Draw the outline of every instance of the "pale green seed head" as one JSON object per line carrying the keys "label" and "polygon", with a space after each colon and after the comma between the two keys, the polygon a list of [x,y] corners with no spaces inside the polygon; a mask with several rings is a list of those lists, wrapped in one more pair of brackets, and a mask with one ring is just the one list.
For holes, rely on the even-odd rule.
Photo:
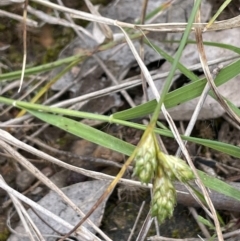
{"label": "pale green seed head", "polygon": [[169,155],[163,154],[165,153],[160,152],[159,154],[158,152],[158,160],[162,166],[163,169],[168,177],[172,180],[178,179],[178,180],[182,182],[186,182],[190,180],[194,179],[194,175],[192,171],[188,165],[182,160],[179,158]]}
{"label": "pale green seed head", "polygon": [[144,140],[143,144],[138,147],[138,151],[135,158],[135,162],[134,175],[139,177],[140,181],[143,183],[149,183],[154,176],[154,174],[156,170],[157,164],[156,153],[153,136],[152,135],[148,135]]}
{"label": "pale green seed head", "polygon": [[152,216],[156,216],[159,222],[161,223],[167,218],[172,216],[174,208],[176,201],[176,193],[175,189],[173,185],[166,174],[161,170],[158,174],[161,174],[161,178],[157,176],[153,184],[153,197],[151,205],[151,210]]}
{"label": "pale green seed head", "polygon": [[142,170],[139,174],[139,178],[142,183],[149,183],[152,177],[153,176],[148,174],[150,173],[145,170]]}
{"label": "pale green seed head", "polygon": [[154,153],[152,153],[147,150],[146,150],[143,155],[143,159],[146,161],[147,160],[151,160],[149,159],[155,158],[155,157]]}

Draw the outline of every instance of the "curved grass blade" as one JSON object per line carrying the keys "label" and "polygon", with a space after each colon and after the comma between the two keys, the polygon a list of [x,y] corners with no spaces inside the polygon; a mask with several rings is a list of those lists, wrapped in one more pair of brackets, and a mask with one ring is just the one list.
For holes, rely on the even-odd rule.
{"label": "curved grass blade", "polygon": [[[119,152],[124,154],[130,156],[134,149],[136,147],[115,137],[109,135],[101,131],[65,117],[61,117],[56,115],[26,109],[29,113],[45,122],[49,123],[77,136],[103,146]],[[224,182],[221,181],[213,177],[211,177],[199,171],[201,179],[205,186],[225,195],[231,197],[240,201],[240,191]]]}
{"label": "curved grass blade", "polygon": [[232,0],[225,0],[224,2],[217,11],[214,15],[210,20],[206,27],[204,28],[207,29],[214,23],[214,22],[217,18],[227,6]]}
{"label": "curved grass blade", "polygon": [[[236,199],[240,201],[240,193],[239,189],[236,193],[236,189],[234,187],[227,184],[223,181],[219,180],[219,179],[208,176],[207,174],[201,171],[198,171],[198,173],[201,179],[206,186],[211,189],[216,191],[220,189],[222,186],[221,193],[227,196],[229,196]],[[221,192],[219,191],[218,191],[219,193]],[[206,184],[207,182],[207,186]]]}
{"label": "curved grass blade", "polygon": [[[196,81],[200,79],[200,78],[191,71],[186,68],[181,62],[178,62],[177,65],[177,69],[179,69],[181,73],[185,75],[186,77],[192,81]],[[173,63],[174,59],[173,57],[168,54],[159,47],[156,45],[152,43],[147,42],[149,41],[144,40],[144,43],[151,47],[156,51],[157,51],[159,55],[160,55],[166,60],[170,63]]]}
{"label": "curved grass blade", "polygon": [[[182,87],[167,94],[164,101],[166,108],[170,108],[200,96],[204,87],[206,84],[206,79],[201,79]],[[132,108],[113,114],[113,117],[117,119],[127,120],[142,117],[152,113],[156,106],[156,102],[157,101],[153,100],[133,108]],[[237,76],[240,72],[240,60],[239,60],[222,69],[216,78],[215,81],[216,86],[219,86],[225,83],[231,79]]]}
{"label": "curved grass blade", "polygon": [[[209,46],[217,47],[227,49],[232,51],[238,54],[240,54],[240,48],[233,45],[223,43],[213,42],[208,41],[204,41],[203,44]],[[190,44],[196,44],[196,41],[190,40],[188,40],[187,43]],[[175,41],[178,42],[180,41]]]}
{"label": "curved grass blade", "polygon": [[61,116],[46,113],[27,109],[24,110],[26,110],[31,114],[36,117],[44,121],[45,122],[55,126],[66,131],[67,132],[77,136],[94,143],[105,147],[118,152],[128,155],[130,155],[133,150],[134,150],[134,146],[119,139],[89,126],[77,121]]}
{"label": "curved grass blade", "polygon": [[[181,135],[181,137],[184,141],[185,140],[198,144],[211,148],[218,151],[229,155],[238,158],[240,158],[240,147],[236,146],[230,144],[212,140],[198,138],[187,136]],[[164,136],[171,137],[173,138],[173,134],[168,130],[162,130],[157,128],[156,127],[154,131],[159,134]]]}
{"label": "curved grass blade", "polygon": [[[46,112],[55,113],[63,115],[97,120],[105,122],[113,123],[134,128],[139,129],[144,131],[147,126],[127,121],[121,120],[116,119],[111,116],[107,116],[96,114],[89,113],[60,108],[52,107],[36,104],[29,103],[21,101],[17,101],[1,97],[0,98],[0,102],[6,104],[10,105],[14,105],[22,109],[26,109],[29,111],[34,111],[37,113],[42,113],[42,114]],[[185,140],[190,141],[202,145],[238,158],[240,158],[240,147],[221,142],[192,137],[180,136]],[[173,138],[171,131],[165,129],[155,128],[154,131],[159,134],[165,136]],[[48,121],[45,118],[44,121]],[[87,127],[90,128],[92,127]]]}
{"label": "curved grass blade", "polygon": [[[76,61],[84,57],[83,55],[77,55],[73,56],[58,60],[54,62],[38,66],[25,69],[25,76],[30,76],[28,75],[35,74],[45,72],[53,69],[65,64],[69,64],[74,61]],[[15,71],[8,73],[0,74],[0,82],[4,82],[9,80],[13,80],[20,77],[22,72],[22,70],[17,70],[19,71]]]}

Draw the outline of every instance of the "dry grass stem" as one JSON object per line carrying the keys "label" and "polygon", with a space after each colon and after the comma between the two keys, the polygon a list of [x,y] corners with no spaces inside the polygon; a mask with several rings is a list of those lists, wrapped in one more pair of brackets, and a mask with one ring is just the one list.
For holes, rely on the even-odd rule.
{"label": "dry grass stem", "polygon": [[30,6],[28,6],[27,9],[28,12],[33,15],[37,17],[45,23],[57,25],[59,25],[72,28],[77,29],[77,30],[82,32],[91,38],[94,39],[93,35],[89,33],[86,29],[78,25],[76,25],[73,21],[72,23],[63,19],[51,16],[47,14],[42,11],[38,10],[35,9]]}
{"label": "dry grass stem", "polygon": [[[202,65],[203,70],[205,75],[212,90],[216,96],[218,100],[219,103],[234,121],[236,121],[236,123],[240,124],[240,117],[229,107],[227,103],[221,95],[218,90],[214,82],[214,80],[211,73],[207,63],[207,60],[204,48],[202,33],[202,29],[198,28],[196,28],[195,33],[200,61]],[[200,17],[196,18],[197,23],[198,22],[200,22]]]}
{"label": "dry grass stem", "polygon": [[72,158],[76,158],[80,160],[83,160],[98,163],[110,166],[113,166],[121,168],[122,166],[122,165],[117,163],[117,162],[109,160],[106,160],[101,158],[97,158],[89,156],[82,156],[69,152],[59,150],[48,145],[36,139],[29,137],[26,136],[25,138],[31,142],[38,145],[39,146],[43,147],[45,149],[60,155],[64,155]]}
{"label": "dry grass stem", "polygon": [[27,54],[27,28],[26,24],[27,14],[27,10],[28,0],[25,0],[24,2],[23,19],[22,26],[23,24],[23,55],[22,68],[20,81],[20,85],[18,91],[18,93],[20,93],[23,83],[24,79],[24,75],[26,66]]}
{"label": "dry grass stem", "polygon": [[[198,238],[189,238],[181,239],[169,238],[161,236],[154,236],[150,237],[146,240],[155,241],[205,241],[204,239],[200,237]],[[238,240],[238,236],[234,237],[235,235],[230,236],[233,238],[226,239],[229,237],[225,237],[225,236],[224,234],[225,241],[234,241]],[[214,238],[212,238],[211,241],[218,241],[218,239]],[[240,233],[239,231],[238,234]]]}
{"label": "dry grass stem", "polygon": [[[16,197],[36,210],[50,217],[57,222],[62,225],[69,229],[72,229],[73,227],[72,225],[67,222],[51,212],[41,206],[35,202],[18,192],[10,187],[5,183],[0,180],[0,187],[2,188],[10,194]],[[85,227],[81,227],[77,232],[78,234],[87,240],[89,240],[89,238],[93,237],[93,234],[88,231]],[[96,239],[99,240],[101,239]]]}
{"label": "dry grass stem", "polygon": [[198,220],[198,214],[195,208],[191,207],[188,207],[189,212],[190,212],[197,223],[200,229],[205,237],[205,238],[209,238],[207,239],[211,238],[211,236],[206,227],[203,223]]}
{"label": "dry grass stem", "polygon": [[[43,241],[44,239],[40,232],[36,226],[32,221],[30,217],[25,209],[21,203],[13,194],[9,193],[8,193],[13,203],[18,214],[28,236],[30,240],[35,241],[34,236],[37,236],[39,240]],[[1,182],[5,183],[7,185],[2,176],[0,176]]]}
{"label": "dry grass stem", "polygon": [[[190,136],[190,134],[191,134],[196,122],[198,118],[198,116],[201,110],[206,98],[208,95],[210,88],[209,84],[207,83],[204,88],[204,90],[203,90],[199,100],[197,104],[193,114],[188,124],[186,131],[184,133],[185,136]],[[180,156],[181,154],[181,150],[179,147],[176,153],[176,156]],[[187,141],[184,141],[185,146],[187,143]]]}
{"label": "dry grass stem", "polygon": [[[142,86],[144,101],[145,102],[147,102],[149,100],[147,90],[147,83],[145,78],[142,72],[141,71]],[[143,25],[145,20],[147,8],[148,4],[148,0],[144,0],[141,12],[140,21],[141,25],[142,23]],[[144,55],[145,57],[144,48],[144,37],[143,35],[140,39],[140,46],[139,53],[140,57],[144,62]]]}
{"label": "dry grass stem", "polygon": [[137,237],[136,241],[144,241],[147,235],[152,223],[154,219],[151,216],[150,210],[146,217],[139,233]]}
{"label": "dry grass stem", "polygon": [[[28,188],[28,189],[21,193],[24,195],[25,195],[31,191],[35,190],[42,182],[41,181],[37,181],[37,182]],[[9,206],[12,202],[10,198],[9,200],[5,201],[4,203],[3,201],[2,207],[5,208]],[[51,171],[47,173],[45,173],[43,174],[47,177],[51,176],[49,175],[52,174]]]}
{"label": "dry grass stem", "polygon": [[[153,24],[137,25],[123,22],[100,16],[98,16],[88,13],[72,9],[49,2],[41,0],[32,0],[30,1],[36,2],[43,5],[60,11],[65,12],[72,14],[72,17],[100,23],[110,25],[117,25],[123,28],[128,27],[126,28],[141,29],[143,32],[144,30],[151,31],[174,32],[184,32],[187,25],[187,23],[171,23]],[[227,20],[219,21],[218,21],[214,23],[208,28],[206,30],[207,23],[197,23],[193,24],[192,31],[195,31],[196,28],[200,28],[205,31],[216,31],[225,29],[234,28],[240,27],[240,16],[238,16]]]}
{"label": "dry grass stem", "polygon": [[[93,56],[105,72],[106,74],[112,81],[116,86],[119,85],[119,82],[107,67],[104,63],[97,55],[93,55]],[[136,106],[134,102],[126,90],[120,90],[120,92],[123,96],[127,102],[131,107],[135,107]]]}
{"label": "dry grass stem", "polygon": [[[24,18],[22,16],[8,12],[0,9],[0,16],[3,17],[7,17],[11,19],[13,19],[20,22],[23,22]],[[36,28],[38,27],[38,23],[35,21],[28,18],[26,20],[26,24],[27,26]]]}
{"label": "dry grass stem", "polygon": [[[25,86],[29,86],[30,88],[19,98],[16,100],[23,100],[27,97],[34,91],[38,89],[42,84],[48,80],[48,77],[43,77],[45,78],[41,78],[40,81],[39,81],[31,87],[31,86],[32,82],[36,81],[36,78],[32,78],[28,83],[23,83],[22,88],[22,90]],[[13,107],[14,106],[10,106],[6,108],[0,113],[0,115],[3,115],[9,112]],[[19,83],[18,87],[20,84],[21,86],[21,81],[17,81],[17,83]]]}
{"label": "dry grass stem", "polygon": [[[7,152],[17,161],[41,181],[52,190],[53,190],[75,211],[81,216],[84,217],[85,215],[65,194],[52,182],[34,166],[29,162],[21,155],[10,146],[3,141],[5,141],[9,143],[14,144],[14,142],[17,147],[21,148],[21,146],[28,146],[28,152],[30,148],[32,151],[36,148],[32,148],[24,143],[12,137],[9,133],[5,132],[1,137],[0,146]],[[110,239],[94,224],[88,219],[87,221],[89,225],[90,225],[100,234],[107,240],[110,241]],[[0,130],[0,132],[4,132],[5,131]],[[18,143],[18,145],[16,145],[16,140]],[[15,141],[11,141],[14,140],[15,139]]]}
{"label": "dry grass stem", "polygon": [[127,241],[131,241],[132,237],[134,233],[138,222],[143,210],[145,203],[145,201],[143,202],[142,203],[137,216],[133,227],[131,230],[130,234],[127,240]]}
{"label": "dry grass stem", "polygon": [[[195,37],[196,35],[197,45],[199,53],[200,60],[202,64],[203,70],[207,79],[209,84],[212,88],[216,87],[213,80],[208,66],[207,65],[206,56],[204,51],[202,35],[202,31],[200,28],[196,28]],[[204,185],[203,186],[201,182],[202,190],[203,194],[207,204],[212,213],[213,217],[212,216],[216,228],[216,232],[219,240],[222,241],[224,241],[222,234],[221,228],[216,211],[211,200],[207,191]],[[196,22],[200,22],[201,17],[200,12],[200,8],[195,18]],[[196,180],[199,182],[200,180],[201,179]]]}
{"label": "dry grass stem", "polygon": [[[106,39],[111,41],[112,39],[113,41],[113,33],[109,26],[104,24],[99,24],[99,26],[102,32],[105,36]],[[100,16],[101,18],[101,16],[97,9],[96,10],[96,6],[93,5],[91,1],[87,0],[84,0],[88,8],[92,14],[96,16]]]}

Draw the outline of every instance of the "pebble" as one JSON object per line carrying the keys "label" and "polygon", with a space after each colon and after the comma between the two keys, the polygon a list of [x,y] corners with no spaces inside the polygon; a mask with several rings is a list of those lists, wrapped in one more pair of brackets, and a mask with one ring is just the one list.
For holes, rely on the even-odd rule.
{"label": "pebble", "polygon": [[30,173],[29,171],[25,170],[23,170],[23,171],[17,174],[16,180],[16,184],[19,191],[21,192],[25,190],[30,187],[30,186],[33,182],[35,180],[35,176]]}

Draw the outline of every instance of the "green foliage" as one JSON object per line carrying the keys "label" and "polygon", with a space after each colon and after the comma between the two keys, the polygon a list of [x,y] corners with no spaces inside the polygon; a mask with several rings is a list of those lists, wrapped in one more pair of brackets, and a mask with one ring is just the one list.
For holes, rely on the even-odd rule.
{"label": "green foliage", "polygon": [[[29,113],[45,122],[58,127],[75,135],[79,137],[111,149],[119,152],[129,156],[131,155],[135,147],[134,146],[119,139],[115,137],[109,135],[101,131],[78,122],[65,117],[60,117],[56,115],[45,113],[41,111],[37,111],[29,109],[26,109]],[[240,191],[226,183],[216,178],[208,176],[209,175],[202,173],[204,172],[199,171],[200,177],[205,186],[225,195],[231,197],[240,201]],[[238,158],[240,155],[240,151],[239,147],[236,147],[228,144],[229,147],[238,148]],[[207,141],[205,144],[209,142],[209,140],[204,140]],[[226,143],[219,143],[223,145]]]}

